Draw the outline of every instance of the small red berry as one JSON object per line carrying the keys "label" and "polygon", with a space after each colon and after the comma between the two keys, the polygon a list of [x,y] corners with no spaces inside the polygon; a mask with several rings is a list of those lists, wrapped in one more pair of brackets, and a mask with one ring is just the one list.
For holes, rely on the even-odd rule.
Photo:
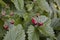
{"label": "small red berry", "polygon": [[4,29],[7,30],[8,30],[9,26],[8,25],[4,25]]}
{"label": "small red berry", "polygon": [[37,23],[37,21],[33,18],[32,17],[32,22],[35,26]]}
{"label": "small red berry", "polygon": [[43,26],[43,23],[41,22],[37,24],[40,26]]}
{"label": "small red berry", "polygon": [[10,23],[13,24],[14,24],[14,20],[11,20]]}

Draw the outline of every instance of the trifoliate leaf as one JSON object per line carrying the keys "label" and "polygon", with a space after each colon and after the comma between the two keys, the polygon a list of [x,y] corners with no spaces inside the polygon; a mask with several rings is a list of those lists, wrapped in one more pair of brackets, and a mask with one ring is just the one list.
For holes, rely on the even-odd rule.
{"label": "trifoliate leaf", "polygon": [[25,33],[21,25],[16,25],[18,26],[14,26],[11,30],[10,28],[3,40],[25,40]]}
{"label": "trifoliate leaf", "polygon": [[30,25],[28,29],[28,33],[27,31],[28,35],[28,40],[39,40],[39,34],[37,30],[36,32],[36,28],[35,30],[34,26]]}

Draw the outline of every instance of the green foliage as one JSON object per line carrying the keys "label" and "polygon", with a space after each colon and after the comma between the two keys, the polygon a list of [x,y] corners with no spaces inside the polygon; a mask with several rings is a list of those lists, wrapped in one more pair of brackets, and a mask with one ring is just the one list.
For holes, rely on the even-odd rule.
{"label": "green foliage", "polygon": [[[2,40],[1,37],[2,39],[4,37],[4,39],[3,40],[54,40],[55,39],[56,40],[60,40],[59,36],[60,38],[60,33],[59,35],[60,31],[60,0],[8,0],[10,1],[6,0],[0,0],[0,8],[1,6],[0,10],[0,39]],[[6,29],[5,31],[4,26],[6,23],[9,27],[7,28],[9,28],[7,33],[6,36],[5,33],[6,33]],[[35,25],[33,24],[31,20],[33,19],[31,18],[35,18],[37,22],[37,24]],[[11,25],[11,21],[13,18],[14,22],[14,24],[12,23]],[[39,24],[40,23],[42,22],[43,24],[41,27]],[[59,32],[56,32],[57,31]],[[5,37],[4,36],[5,35]]]}
{"label": "green foliage", "polygon": [[28,29],[28,33],[27,31],[28,35],[28,40],[39,40],[39,34],[37,29],[35,28],[33,27],[35,26],[30,25]]}
{"label": "green foliage", "polygon": [[34,5],[33,6],[33,2],[32,4],[27,4],[26,6],[28,11],[31,11],[32,10]]}
{"label": "green foliage", "polygon": [[42,10],[44,10],[48,12],[52,12],[51,8],[49,6],[48,2],[45,0],[41,1],[43,0],[37,0],[37,2],[39,6]]}
{"label": "green foliage", "polygon": [[17,10],[22,10],[24,7],[24,0],[11,0],[14,4]]}
{"label": "green foliage", "polygon": [[1,3],[2,7],[6,6],[6,3],[2,0],[0,0],[0,5]]}
{"label": "green foliage", "polygon": [[60,18],[55,18],[53,19],[52,20],[51,25],[54,29],[55,30],[60,30]]}
{"label": "green foliage", "polygon": [[2,40],[4,35],[5,35],[6,31],[6,30],[3,29],[3,25],[4,23],[0,18],[0,40]]}
{"label": "green foliage", "polygon": [[58,34],[57,39],[58,40],[60,40],[60,34]]}
{"label": "green foliage", "polygon": [[7,32],[7,33],[3,40],[25,40],[25,33],[22,27],[22,25],[18,24],[20,25],[15,26]]}

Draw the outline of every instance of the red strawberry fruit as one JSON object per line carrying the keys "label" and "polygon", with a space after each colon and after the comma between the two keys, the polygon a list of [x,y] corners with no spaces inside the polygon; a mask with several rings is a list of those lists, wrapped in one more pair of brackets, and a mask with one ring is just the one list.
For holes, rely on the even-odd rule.
{"label": "red strawberry fruit", "polygon": [[32,22],[35,26],[37,23],[37,21],[33,18],[32,17]]}
{"label": "red strawberry fruit", "polygon": [[4,29],[7,30],[8,30],[9,26],[8,25],[4,25]]}
{"label": "red strawberry fruit", "polygon": [[14,24],[14,20],[11,20],[10,23],[13,24]]}
{"label": "red strawberry fruit", "polygon": [[43,23],[41,22],[37,24],[40,26],[43,26]]}

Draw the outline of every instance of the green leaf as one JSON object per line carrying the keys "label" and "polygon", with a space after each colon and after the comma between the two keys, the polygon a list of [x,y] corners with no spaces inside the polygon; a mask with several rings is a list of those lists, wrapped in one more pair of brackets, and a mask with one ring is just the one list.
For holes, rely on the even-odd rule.
{"label": "green leaf", "polygon": [[28,40],[39,40],[39,35],[38,31],[33,27],[35,26],[30,25],[28,29],[28,33],[27,31],[28,35]]}
{"label": "green leaf", "polygon": [[53,40],[55,39],[49,38],[45,39],[48,40]]}
{"label": "green leaf", "polygon": [[4,7],[6,4],[3,0],[0,0],[0,4]]}
{"label": "green leaf", "polygon": [[23,17],[26,22],[30,20],[30,16],[29,13],[25,13],[24,12]]}
{"label": "green leaf", "polygon": [[0,25],[1,27],[4,23],[4,22],[1,18],[0,20]]}
{"label": "green leaf", "polygon": [[48,2],[45,0],[41,1],[43,0],[37,0],[37,2],[41,9],[46,11],[52,13],[52,11],[50,7],[49,6]]}
{"label": "green leaf", "polygon": [[5,35],[6,31],[6,29],[5,31],[3,27],[4,23],[4,20],[3,22],[0,18],[0,40],[2,40],[4,35]]}
{"label": "green leaf", "polygon": [[25,33],[22,27],[22,25],[18,24],[20,25],[14,26],[11,30],[10,28],[3,40],[25,40]]}
{"label": "green leaf", "polygon": [[60,6],[60,0],[54,0],[54,2],[56,2],[59,8]]}
{"label": "green leaf", "polygon": [[23,22],[22,18],[19,17],[15,19],[15,25],[22,24],[23,24],[22,20]]}
{"label": "green leaf", "polygon": [[54,13],[56,13],[57,10],[55,6],[57,6],[52,2],[50,2],[50,4]]}
{"label": "green leaf", "polygon": [[41,33],[46,36],[51,36],[49,37],[55,38],[54,32],[52,27],[50,26],[51,20],[49,19],[42,25],[44,26],[41,26],[38,28]]}
{"label": "green leaf", "polygon": [[33,7],[33,3],[31,4],[27,4],[26,6],[28,11],[31,11]]}
{"label": "green leaf", "polygon": [[60,9],[58,12],[58,16],[60,19]]}
{"label": "green leaf", "polygon": [[24,7],[24,0],[11,0],[14,4],[17,10],[22,10]]}
{"label": "green leaf", "polygon": [[43,15],[39,16],[37,17],[39,18],[36,18],[38,22],[43,22],[43,23],[47,21],[48,19],[49,18]]}
{"label": "green leaf", "polygon": [[58,34],[57,39],[58,40],[60,40],[60,34]]}
{"label": "green leaf", "polygon": [[51,25],[54,29],[55,30],[60,30],[60,18],[55,18],[53,19],[52,20]]}

